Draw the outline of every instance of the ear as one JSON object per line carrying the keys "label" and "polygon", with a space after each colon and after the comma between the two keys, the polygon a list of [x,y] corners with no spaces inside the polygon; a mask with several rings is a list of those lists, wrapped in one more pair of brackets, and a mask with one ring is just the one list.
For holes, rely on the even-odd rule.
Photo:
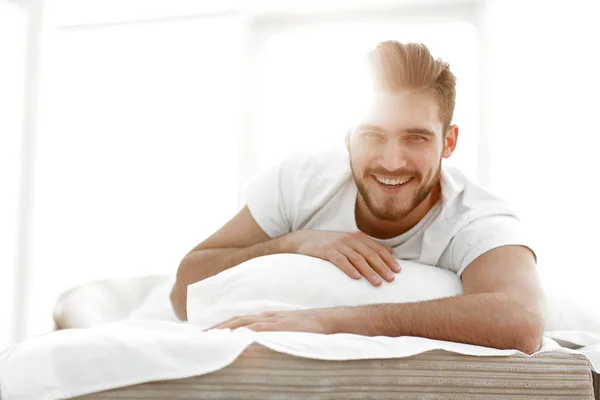
{"label": "ear", "polygon": [[458,126],[454,125],[451,125],[446,132],[444,143],[444,150],[442,156],[445,158],[449,158],[452,154],[456,148],[459,131]]}

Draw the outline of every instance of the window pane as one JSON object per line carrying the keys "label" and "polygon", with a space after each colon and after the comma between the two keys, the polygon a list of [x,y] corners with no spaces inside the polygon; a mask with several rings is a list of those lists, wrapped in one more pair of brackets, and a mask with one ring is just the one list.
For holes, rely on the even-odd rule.
{"label": "window pane", "polygon": [[54,296],[70,285],[88,280],[159,273],[173,274],[185,253],[220,226],[236,210],[239,106],[241,35],[236,21],[215,18],[125,25],[97,28],[59,30],[52,33],[49,65],[43,93],[41,122],[35,173],[35,209],[32,250],[32,321],[42,332],[47,327]]}

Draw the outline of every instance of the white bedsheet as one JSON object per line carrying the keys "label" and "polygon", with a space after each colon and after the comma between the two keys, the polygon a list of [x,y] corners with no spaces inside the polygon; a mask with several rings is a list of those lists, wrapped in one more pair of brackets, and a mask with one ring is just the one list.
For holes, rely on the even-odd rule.
{"label": "white bedsheet", "polygon": [[[64,330],[37,337],[13,346],[0,353],[0,387],[2,400],[40,400],[72,397],[149,381],[182,378],[209,373],[229,365],[253,342],[259,343],[276,351],[307,358],[334,360],[405,357],[435,349],[442,349],[458,353],[480,356],[509,356],[519,352],[515,350],[498,350],[484,347],[413,337],[367,337],[348,334],[326,335],[290,332],[254,332],[247,329],[202,331],[201,327],[188,324],[163,321],[134,321],[130,320],[82,330]],[[577,351],[562,348],[551,339],[545,338],[541,352],[552,350],[573,353]],[[600,349],[590,349],[587,355],[594,358],[595,370],[600,371]]]}

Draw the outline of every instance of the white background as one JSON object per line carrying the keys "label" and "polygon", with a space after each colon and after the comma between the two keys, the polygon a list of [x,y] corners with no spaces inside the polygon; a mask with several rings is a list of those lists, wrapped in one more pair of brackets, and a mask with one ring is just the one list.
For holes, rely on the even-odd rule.
{"label": "white background", "polygon": [[598,119],[600,84],[597,53],[599,1],[562,1],[508,0],[496,1],[279,1],[230,2],[168,1],[0,1],[0,346],[52,330],[51,311],[57,296],[68,287],[94,279],[173,273],[184,254],[219,227],[242,206],[241,187],[257,171],[296,150],[343,144],[348,115],[356,100],[347,95],[357,61],[368,47],[384,39],[426,43],[434,55],[447,61],[459,79],[455,121],[460,127],[459,147],[450,162],[514,204],[531,232],[545,285],[593,301],[600,277],[596,228],[600,222],[596,193],[600,132]]}

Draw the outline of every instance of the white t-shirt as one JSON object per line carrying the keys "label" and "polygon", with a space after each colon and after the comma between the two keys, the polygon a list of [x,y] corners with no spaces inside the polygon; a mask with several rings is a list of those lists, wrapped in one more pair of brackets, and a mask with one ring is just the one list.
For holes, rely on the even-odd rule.
{"label": "white t-shirt", "polygon": [[[393,247],[395,258],[410,260],[451,270],[457,273],[459,277],[467,266],[480,255],[494,248],[507,245],[527,245],[523,230],[515,212],[503,201],[469,179],[460,171],[454,168],[442,167],[441,178],[442,197],[419,223],[408,231],[396,237],[384,240],[372,238],[383,245]],[[347,152],[335,150],[311,155],[297,155],[258,175],[245,186],[245,195],[248,208],[259,225],[272,239],[296,230],[305,229],[356,232],[355,208],[358,191],[352,175]]]}

